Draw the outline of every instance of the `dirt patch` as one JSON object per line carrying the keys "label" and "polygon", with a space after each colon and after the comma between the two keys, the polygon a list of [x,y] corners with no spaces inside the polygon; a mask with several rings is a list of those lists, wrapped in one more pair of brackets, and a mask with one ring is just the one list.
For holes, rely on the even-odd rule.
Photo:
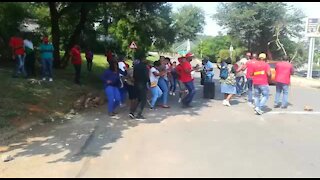
{"label": "dirt patch", "polygon": [[45,113],[48,111],[42,108],[37,105],[27,105],[27,110],[30,112]]}

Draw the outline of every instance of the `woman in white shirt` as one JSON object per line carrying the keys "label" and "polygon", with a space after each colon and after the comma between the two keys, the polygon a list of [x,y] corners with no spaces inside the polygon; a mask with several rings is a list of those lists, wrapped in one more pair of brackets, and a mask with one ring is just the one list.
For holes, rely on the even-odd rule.
{"label": "woman in white shirt", "polygon": [[149,74],[150,80],[150,90],[152,95],[151,102],[151,108],[149,109],[154,109],[156,101],[161,97],[163,93],[159,86],[158,85],[159,78],[161,75],[161,73],[155,68],[158,67],[161,65],[160,61],[156,61],[155,60],[154,65],[150,70]]}

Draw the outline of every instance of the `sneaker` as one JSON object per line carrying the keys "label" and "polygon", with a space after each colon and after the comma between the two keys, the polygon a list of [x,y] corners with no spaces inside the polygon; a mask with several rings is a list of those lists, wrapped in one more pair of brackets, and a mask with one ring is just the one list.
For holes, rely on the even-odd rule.
{"label": "sneaker", "polygon": [[49,82],[52,82],[54,80],[51,78],[50,77]]}
{"label": "sneaker", "polygon": [[248,102],[248,105],[253,108],[256,106],[251,102]]}
{"label": "sneaker", "polygon": [[175,96],[175,92],[173,92],[172,95]]}
{"label": "sneaker", "polygon": [[134,119],[141,121],[145,120],[146,118],[141,115],[139,115]]}
{"label": "sneaker", "polygon": [[114,117],[116,114],[112,113],[108,113],[108,114],[110,117]]}
{"label": "sneaker", "polygon": [[226,106],[230,107],[231,105],[229,101],[226,101]]}
{"label": "sneaker", "polygon": [[182,98],[179,98],[178,103],[181,103]]}
{"label": "sneaker", "polygon": [[254,109],[255,111],[258,115],[262,115],[264,113],[261,109],[260,111],[260,108],[257,107]]}
{"label": "sneaker", "polygon": [[281,109],[287,109],[287,106],[281,106]]}
{"label": "sneaker", "polygon": [[135,117],[133,113],[129,113],[129,117],[132,119],[135,119]]}
{"label": "sneaker", "polygon": [[165,108],[169,108],[171,107],[167,105],[163,105],[160,107]]}
{"label": "sneaker", "polygon": [[227,106],[227,101],[225,100],[223,100],[222,104],[226,106]]}
{"label": "sneaker", "polygon": [[274,107],[275,108],[280,108],[280,105],[279,104],[275,104]]}
{"label": "sneaker", "polygon": [[171,91],[170,90],[169,95],[173,95]]}
{"label": "sneaker", "polygon": [[47,78],[42,78],[43,81],[47,80],[45,79]]}

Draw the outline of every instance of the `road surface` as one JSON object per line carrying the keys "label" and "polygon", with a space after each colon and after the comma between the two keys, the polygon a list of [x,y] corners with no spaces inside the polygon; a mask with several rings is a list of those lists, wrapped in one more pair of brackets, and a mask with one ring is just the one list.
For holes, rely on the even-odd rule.
{"label": "road surface", "polygon": [[[275,87],[271,86],[271,95],[268,102],[269,112],[261,116],[255,114],[253,109],[249,107],[243,97],[237,97],[231,101],[232,107],[223,106],[218,82],[216,82],[216,96],[214,100],[208,100],[202,99],[202,87],[197,79],[197,92],[192,109],[181,109],[176,97],[171,96],[169,101],[170,109],[145,110],[146,122],[138,122],[130,119],[127,115],[127,109],[121,109],[120,119],[109,119],[105,106],[95,110],[82,113],[69,122],[40,125],[21,135],[6,146],[11,148],[1,154],[5,156],[10,155],[15,158],[8,162],[0,162],[0,177],[320,177],[320,171],[320,116],[319,89],[307,88],[296,86],[291,87],[289,99],[291,105],[285,110],[273,109]],[[313,107],[314,111],[309,113],[303,111],[305,104]]]}

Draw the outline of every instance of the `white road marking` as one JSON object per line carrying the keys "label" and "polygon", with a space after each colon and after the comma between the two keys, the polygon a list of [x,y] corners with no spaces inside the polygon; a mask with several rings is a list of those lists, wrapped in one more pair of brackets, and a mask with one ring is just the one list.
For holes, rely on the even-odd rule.
{"label": "white road marking", "polygon": [[294,114],[309,115],[320,115],[320,112],[318,111],[312,112],[314,111],[309,112],[311,111],[275,111],[271,112],[265,113],[265,115],[271,114],[269,115],[276,114]]}

